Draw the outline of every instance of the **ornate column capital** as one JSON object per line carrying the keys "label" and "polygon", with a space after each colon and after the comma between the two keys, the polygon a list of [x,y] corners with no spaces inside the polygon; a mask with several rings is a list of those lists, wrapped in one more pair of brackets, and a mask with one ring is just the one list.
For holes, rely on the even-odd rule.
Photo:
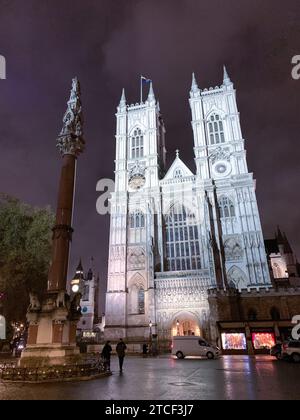
{"label": "ornate column capital", "polygon": [[80,97],[81,95],[80,84],[77,78],[72,79],[72,87],[71,91],[70,98],[67,105],[67,109],[63,119],[63,126],[60,134],[57,140],[57,147],[62,155],[63,156],[69,154],[78,157],[80,153],[84,152],[85,141],[83,137],[83,120],[81,99]]}

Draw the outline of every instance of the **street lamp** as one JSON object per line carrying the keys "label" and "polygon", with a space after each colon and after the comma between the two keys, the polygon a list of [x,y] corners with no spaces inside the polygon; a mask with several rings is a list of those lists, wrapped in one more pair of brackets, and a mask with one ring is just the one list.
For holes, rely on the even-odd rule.
{"label": "street lamp", "polygon": [[149,354],[153,353],[152,352],[152,327],[153,325],[151,320],[150,319],[149,326]]}
{"label": "street lamp", "polygon": [[177,327],[177,336],[181,335],[180,334],[179,328],[180,324],[180,323],[178,319],[176,323]]}

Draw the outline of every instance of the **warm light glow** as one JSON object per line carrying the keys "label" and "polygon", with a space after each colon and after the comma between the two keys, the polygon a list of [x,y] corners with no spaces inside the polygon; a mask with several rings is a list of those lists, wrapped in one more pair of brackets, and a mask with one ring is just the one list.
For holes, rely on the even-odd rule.
{"label": "warm light glow", "polygon": [[271,349],[276,343],[275,342],[275,337],[274,333],[253,333],[252,336],[252,340],[255,350],[267,349]]}
{"label": "warm light glow", "polygon": [[223,333],[222,336],[222,346],[224,350],[245,350],[247,349],[246,338],[244,333]]}
{"label": "warm light glow", "polygon": [[79,285],[77,284],[73,284],[72,287],[72,292],[74,293],[78,293],[79,291]]}

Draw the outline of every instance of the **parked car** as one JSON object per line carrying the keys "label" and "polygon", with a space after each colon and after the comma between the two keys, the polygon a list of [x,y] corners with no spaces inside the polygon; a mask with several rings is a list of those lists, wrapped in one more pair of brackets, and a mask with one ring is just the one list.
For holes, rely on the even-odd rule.
{"label": "parked car", "polygon": [[220,349],[217,347],[210,344],[201,337],[193,336],[187,336],[181,337],[177,336],[173,337],[172,348],[172,355],[175,355],[179,359],[183,359],[188,356],[200,356],[205,357],[208,359],[214,359],[220,356]]}
{"label": "parked car", "polygon": [[270,350],[270,355],[275,357],[279,360],[283,359],[282,358],[282,345],[281,343],[277,343],[277,344],[273,346]]}
{"label": "parked car", "polygon": [[300,341],[292,340],[290,340],[282,345],[282,354],[283,358],[292,360],[293,361],[296,363],[300,363]]}

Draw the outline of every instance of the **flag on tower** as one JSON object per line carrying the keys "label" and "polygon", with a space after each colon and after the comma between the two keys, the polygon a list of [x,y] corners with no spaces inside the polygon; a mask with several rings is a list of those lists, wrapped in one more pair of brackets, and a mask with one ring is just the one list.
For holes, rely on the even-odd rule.
{"label": "flag on tower", "polygon": [[141,78],[142,82],[147,84],[152,82],[152,80],[147,78],[143,76],[141,76]]}
{"label": "flag on tower", "polygon": [[152,80],[145,77],[141,75],[140,80],[140,86],[141,96],[141,100],[140,102],[142,105],[143,101],[143,86],[144,84],[148,84],[152,82]]}

